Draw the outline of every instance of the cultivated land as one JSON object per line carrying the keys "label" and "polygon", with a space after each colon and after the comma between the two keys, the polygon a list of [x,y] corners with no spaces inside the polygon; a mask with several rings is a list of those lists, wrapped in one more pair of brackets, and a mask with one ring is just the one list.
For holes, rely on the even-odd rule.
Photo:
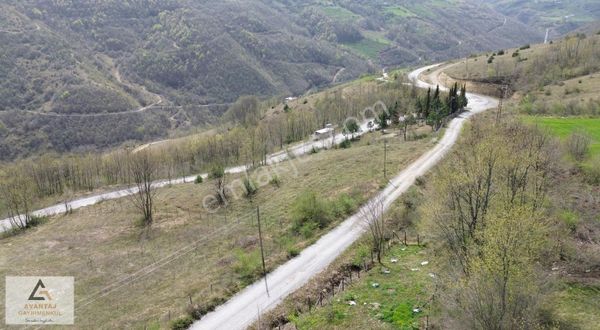
{"label": "cultivated land", "polygon": [[544,129],[548,129],[550,133],[564,140],[565,140],[572,134],[579,131],[584,132],[591,138],[590,150],[591,156],[600,155],[600,118],[567,118],[545,117],[527,116],[522,118],[524,121],[538,126]]}
{"label": "cultivated land", "polygon": [[[372,133],[365,136],[350,148],[324,151],[275,166],[281,184],[279,188],[272,184],[261,187],[252,201],[244,198],[233,200],[229,207],[212,214],[202,208],[202,199],[213,191],[213,183],[208,180],[198,185],[191,184],[164,188],[158,191],[156,222],[147,240],[135,225],[138,215],[127,199],[109,201],[76,211],[72,215],[54,217],[41,226],[5,240],[0,248],[2,269],[0,275],[29,275],[38,273],[76,276],[77,327],[132,328],[167,326],[169,315],[173,319],[183,314],[190,303],[204,303],[214,299],[225,299],[256,279],[261,273],[255,207],[260,204],[264,231],[267,266],[270,270],[297,253],[330,228],[307,230],[300,234],[292,234],[291,206],[301,192],[311,190],[339,207],[332,226],[358,205],[379,190],[385,183],[382,177],[383,149],[381,133]],[[397,173],[432,145],[431,137],[412,142],[403,142],[400,137],[390,137],[388,151],[388,173]],[[264,180],[265,175],[257,171],[256,181]]]}

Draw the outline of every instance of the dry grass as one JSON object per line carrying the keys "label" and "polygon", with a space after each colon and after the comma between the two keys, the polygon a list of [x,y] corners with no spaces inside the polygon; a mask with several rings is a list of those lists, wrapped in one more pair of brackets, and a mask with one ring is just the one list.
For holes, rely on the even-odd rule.
{"label": "dry grass", "polygon": [[[290,206],[300,192],[311,189],[330,200],[344,192],[363,202],[383,185],[382,174],[383,146],[379,140],[379,132],[368,135],[349,149],[326,151],[279,165],[275,168],[282,183],[280,188],[270,185],[262,186],[252,202],[244,198],[233,201],[227,209],[211,215],[202,208],[202,199],[213,190],[210,179],[199,185],[188,184],[160,189],[158,196],[156,221],[148,239],[140,235],[141,230],[135,225],[138,216],[131,204],[125,199],[105,202],[95,206],[82,209],[71,215],[52,218],[47,224],[17,236],[4,239],[0,248],[1,275],[51,275],[76,276],[76,328],[136,328],[167,326],[170,314],[171,320],[183,314],[189,303],[204,303],[215,297],[226,297],[236,292],[251,279],[245,278],[241,272],[254,274],[259,266],[255,207],[260,204],[265,234],[265,245],[268,267],[272,269],[286,260],[289,249],[301,249],[327,230],[323,230],[308,238],[290,234],[291,223]],[[389,174],[398,172],[432,145],[430,138],[406,143],[397,138],[390,140],[388,159]]]}

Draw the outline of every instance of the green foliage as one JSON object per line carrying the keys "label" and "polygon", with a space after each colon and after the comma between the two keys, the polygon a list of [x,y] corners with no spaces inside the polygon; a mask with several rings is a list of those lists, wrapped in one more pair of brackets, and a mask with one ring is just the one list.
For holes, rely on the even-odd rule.
{"label": "green foliage", "polygon": [[251,285],[262,273],[262,268],[260,250],[256,249],[250,252],[243,251],[238,249],[239,250],[234,251],[235,258],[235,262],[234,269],[236,275],[240,280],[243,286]]}
{"label": "green foliage", "polygon": [[339,148],[346,149],[350,148],[352,145],[352,141],[350,140],[344,139],[346,140],[343,140],[339,145],[338,144]]}
{"label": "green foliage", "polygon": [[336,218],[340,218],[352,214],[357,208],[357,204],[356,200],[347,194],[342,194],[333,202],[333,212]]}
{"label": "green foliage", "polygon": [[274,186],[278,188],[281,187],[282,181],[281,183],[281,179],[277,175],[273,175],[269,183]]}
{"label": "green foliage", "polygon": [[529,49],[531,48],[530,44],[526,44],[528,45],[525,45],[519,48],[519,50],[524,50]]}
{"label": "green foliage", "polygon": [[245,178],[244,177],[243,182],[246,197],[251,197],[257,193],[258,192],[258,188],[257,188],[255,183],[249,178]]}
{"label": "green foliage", "polygon": [[560,216],[561,220],[567,227],[571,232],[575,232],[580,221],[580,219],[579,215],[571,211],[563,211],[561,215]]}
{"label": "green foliage", "polygon": [[198,175],[195,180],[195,182],[194,180],[195,184],[199,184],[203,183],[203,177],[200,175]]}
{"label": "green foliage", "polygon": [[324,200],[315,193],[311,191],[306,191],[300,194],[292,206],[292,217],[294,224],[294,230],[299,231],[304,228],[305,231],[311,231],[318,228],[321,229],[327,227],[333,218],[333,214],[332,209],[328,202]]}
{"label": "green foliage", "polygon": [[187,315],[187,316],[182,317],[171,322],[171,324],[170,328],[173,330],[185,330],[189,328],[194,322],[194,320],[191,316]]}
{"label": "green foliage", "polygon": [[210,177],[213,179],[223,178],[225,175],[225,170],[224,166],[220,165],[221,164],[217,164],[212,166],[210,173]]}

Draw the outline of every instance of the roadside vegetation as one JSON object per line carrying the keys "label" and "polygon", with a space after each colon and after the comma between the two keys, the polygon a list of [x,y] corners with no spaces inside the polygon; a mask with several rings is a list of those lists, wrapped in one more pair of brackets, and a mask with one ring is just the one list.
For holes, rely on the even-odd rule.
{"label": "roadside vegetation", "polygon": [[[368,134],[345,149],[326,150],[271,167],[258,167],[249,173],[249,179],[257,185],[249,198],[244,183],[245,175],[212,175],[198,183],[161,188],[154,192],[151,227],[137,221],[143,214],[130,199],[108,201],[64,215],[50,218],[43,225],[3,239],[2,264],[9,265],[11,274],[28,274],[37,270],[49,273],[67,273],[77,277],[76,295],[78,323],[82,326],[101,323],[116,327],[168,326],[182,315],[197,318],[245,286],[259,279],[262,273],[255,207],[260,206],[267,271],[293,257],[337,224],[386,184],[383,174],[384,153],[387,149],[387,171],[397,173],[432,145],[431,128],[414,126],[421,138],[404,141],[401,128],[390,129],[384,137],[378,132]],[[206,196],[213,195],[220,177],[227,185],[234,184],[235,189],[226,191],[227,200],[214,212],[208,212],[202,203]],[[47,257],[42,262],[36,256],[37,251],[43,251]],[[147,296],[153,296],[153,305],[147,305]],[[119,306],[120,314],[114,315],[114,306]],[[383,146],[383,137],[387,138],[387,148]]]}
{"label": "roadside vegetation", "polygon": [[[261,102],[255,97],[243,97],[231,106],[224,115],[222,124],[209,132],[148,147],[149,158],[156,164],[155,177],[166,180],[206,172],[216,165],[224,167],[243,164],[257,166],[263,163],[267,155],[276,151],[283,151],[295,143],[310,137],[317,130],[329,122],[339,127],[340,133],[346,119],[352,117],[362,121],[385,112],[383,107],[377,106],[371,110],[365,110],[381,100],[387,109],[402,109],[403,114],[414,113],[414,100],[421,92],[403,84],[402,75],[395,82],[382,84],[371,81],[362,81],[322,92],[307,98],[312,101],[306,103],[298,102],[291,104],[290,111],[286,112],[278,102],[269,107],[269,102]],[[93,191],[133,184],[127,165],[138,151],[130,148],[123,148],[109,153],[89,153],[69,155],[47,154],[43,156],[20,160],[0,166],[0,181],[7,178],[26,179],[32,183],[29,205],[40,207],[45,204],[68,202],[75,197]],[[8,212],[0,202],[0,215]]]}
{"label": "roadside vegetation", "polygon": [[[478,117],[465,132],[455,151],[432,173],[425,178],[386,215],[387,243],[382,266],[368,255],[367,235],[362,243],[357,243],[327,271],[320,275],[322,285],[327,285],[328,279],[343,271],[348,263],[368,271],[348,282],[345,289],[339,288],[321,304],[311,307],[303,302],[307,295],[315,299],[319,291],[310,284],[288,299],[285,305],[261,319],[275,326],[284,319],[301,329],[371,328],[378,329],[438,327],[445,328],[485,328],[512,329],[524,324],[536,328],[562,328],[594,329],[597,323],[598,273],[596,252],[600,237],[596,234],[600,217],[597,201],[598,186],[587,183],[578,171],[568,171],[577,164],[570,160],[566,142],[552,137],[548,132],[520,123],[517,116],[506,116],[501,125],[495,124],[495,113]],[[409,247],[404,246],[402,232],[406,227],[397,221],[397,214],[406,214],[409,226]],[[412,246],[418,233],[422,247]],[[363,267],[365,258],[373,262],[371,267]],[[408,211],[413,204],[415,211]]]}

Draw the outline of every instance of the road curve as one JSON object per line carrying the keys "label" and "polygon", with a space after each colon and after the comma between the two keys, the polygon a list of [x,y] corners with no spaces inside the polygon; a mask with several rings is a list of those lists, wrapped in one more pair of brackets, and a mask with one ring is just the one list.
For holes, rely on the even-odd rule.
{"label": "road curve", "polygon": [[[267,276],[270,295],[267,295],[263,279],[246,288],[214,311],[192,325],[191,329],[221,329],[226,330],[245,329],[255,321],[259,315],[272,309],[284,300],[283,299],[308,282],[311,278],[324,270],[345,250],[363,234],[367,229],[360,216],[361,212],[359,211],[305,250],[300,255],[281,266]],[[482,95],[468,93],[469,105],[469,111],[463,113],[450,122],[443,137],[438,144],[404,170],[390,182],[388,186],[374,198],[383,201],[383,209],[387,210],[391,205],[397,199],[412,186],[417,178],[424,175],[438,163],[451,149],[456,142],[464,124],[471,116],[491,108],[497,107],[498,103],[497,99]],[[420,74],[440,65],[432,65],[414,71],[408,76],[416,86],[423,88],[435,87],[419,79]]]}

